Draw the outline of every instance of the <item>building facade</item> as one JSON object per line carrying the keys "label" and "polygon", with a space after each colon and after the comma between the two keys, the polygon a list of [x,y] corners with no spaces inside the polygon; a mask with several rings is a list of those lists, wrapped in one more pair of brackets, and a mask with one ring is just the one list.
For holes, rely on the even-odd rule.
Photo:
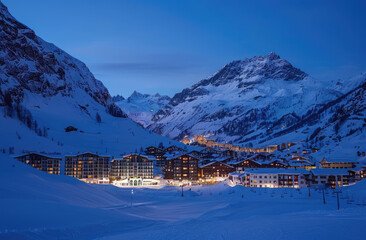
{"label": "building facade", "polygon": [[165,150],[152,146],[148,147],[145,150],[145,154],[148,155],[154,156],[159,155],[161,156],[165,154],[166,152]]}
{"label": "building facade", "polygon": [[259,168],[255,169],[246,169],[244,172],[245,179],[244,186],[251,187],[258,187],[263,188],[261,187],[272,188],[280,188],[284,187],[291,188],[302,188],[307,187],[307,180],[310,173],[304,169],[296,169],[274,168]]}
{"label": "building facade", "polygon": [[248,160],[243,160],[234,164],[233,165],[237,173],[238,172],[243,172],[245,169],[250,168],[260,168],[261,166],[261,164],[260,164],[255,161],[247,159]]}
{"label": "building facade", "polygon": [[231,166],[221,162],[212,162],[205,165],[199,166],[199,176],[201,179],[215,181],[221,181],[226,178],[228,177],[229,173],[233,172],[235,168]]}
{"label": "building facade", "polygon": [[109,178],[109,168],[110,156],[102,156],[92,153],[88,152],[72,156],[65,156],[65,175],[71,176],[79,179],[84,180],[87,182],[94,182],[96,178],[100,180],[105,179]]}
{"label": "building facade", "polygon": [[115,179],[125,179],[132,178],[149,179],[153,179],[153,160],[148,158],[149,157],[136,154],[125,155],[122,159],[113,159],[111,163],[111,176]]}
{"label": "building facade", "polygon": [[39,170],[52,174],[60,174],[61,162],[61,158],[57,158],[48,156],[46,155],[34,153],[30,153],[22,155],[13,158],[19,161],[29,165]]}
{"label": "building facade", "polygon": [[197,181],[198,179],[198,159],[192,156],[187,154],[182,155],[171,158],[166,159],[165,172],[165,179],[169,179],[179,181]]}
{"label": "building facade", "polygon": [[321,164],[321,168],[334,169],[342,169],[353,168],[354,166],[354,162],[345,160],[336,160],[338,159],[326,160],[324,157],[320,163]]}
{"label": "building facade", "polygon": [[350,180],[350,175],[349,170],[345,169],[313,169],[310,171],[312,175],[312,180],[311,182],[312,186],[325,187],[329,187],[333,188],[350,185],[349,184]]}

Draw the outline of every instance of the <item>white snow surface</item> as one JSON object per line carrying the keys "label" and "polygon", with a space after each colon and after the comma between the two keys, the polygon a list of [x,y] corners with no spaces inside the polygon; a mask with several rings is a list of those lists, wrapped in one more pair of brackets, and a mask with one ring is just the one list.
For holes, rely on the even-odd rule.
{"label": "white snow surface", "polygon": [[131,119],[145,127],[151,124],[152,117],[155,113],[166,105],[167,105],[170,100],[170,96],[161,95],[157,93],[153,95],[139,93],[135,90],[130,97],[126,99],[119,101],[115,102],[117,106],[119,106]]}
{"label": "white snow surface", "polygon": [[349,187],[343,187],[340,196],[340,210],[337,210],[336,194],[331,190],[326,191],[326,204],[323,204],[322,193],[311,188],[311,197],[308,196],[308,189],[252,189],[239,186],[231,187],[225,183],[204,186],[184,187],[184,197],[181,197],[181,188],[169,187],[158,189],[134,189],[132,196],[131,189],[122,189],[107,185],[89,185],[67,176],[50,175],[37,170],[4,155],[0,155],[1,159],[0,164],[0,239],[200,239],[295,239],[356,239],[364,239],[364,231],[363,227],[366,223],[366,190],[365,181]]}
{"label": "white snow surface", "polygon": [[[166,146],[175,144],[183,147],[183,144],[168,139],[143,128],[128,118],[112,116],[109,106],[115,106],[116,111],[123,115],[122,111],[113,103],[108,91],[101,82],[94,77],[85,64],[71,56],[62,50],[38,37],[33,31],[13,18],[4,5],[0,1],[0,20],[4,22],[0,27],[0,63],[0,91],[0,150],[16,154],[31,151],[60,154],[73,154],[86,151],[112,155],[127,154],[152,145],[156,146],[161,142]],[[32,115],[30,129],[18,119],[16,107],[17,103]],[[10,98],[13,106],[13,116],[6,114]],[[65,132],[65,128],[69,126],[75,127],[78,131]],[[101,122],[97,122],[99,114]]]}
{"label": "white snow surface", "polygon": [[[244,139],[251,137],[251,130],[256,130],[253,134],[265,133],[267,129],[259,124],[263,122],[274,131],[281,127],[287,128],[285,119],[271,127],[268,123],[274,123],[284,117],[294,115],[299,118],[313,108],[332,100],[342,95],[340,92],[327,86],[322,82],[293,67],[290,63],[282,59],[274,52],[266,56],[255,57],[230,63],[212,76],[198,83],[176,95],[171,102],[154,116],[153,121],[149,128],[170,138],[182,138],[182,134],[187,135],[201,135],[212,134],[210,139],[220,142],[231,142],[238,143]],[[242,123],[248,124],[249,128],[235,134],[235,128]],[[252,142],[258,144],[257,140]],[[243,141],[247,143],[251,141]]]}

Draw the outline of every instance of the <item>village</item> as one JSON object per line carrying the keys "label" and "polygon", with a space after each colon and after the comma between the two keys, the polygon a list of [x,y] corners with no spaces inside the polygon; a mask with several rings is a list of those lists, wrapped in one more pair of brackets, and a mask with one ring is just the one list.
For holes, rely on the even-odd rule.
{"label": "village", "polygon": [[230,149],[207,147],[200,150],[189,151],[174,145],[165,148],[161,146],[157,147],[151,146],[139,153],[132,153],[119,158],[88,152],[64,156],[64,165],[61,157],[32,152],[13,157],[15,159],[50,174],[62,174],[76,178],[87,183],[96,184],[112,184],[118,187],[160,187],[168,185],[177,186],[184,186],[210,184],[226,181],[230,186],[239,185],[252,188],[335,188],[354,184],[366,177],[366,160],[365,153],[362,153],[358,162],[346,159],[323,159],[319,162],[314,161],[309,154],[319,149],[310,149],[296,150],[290,149],[287,143],[284,147],[278,146],[279,150],[272,152],[238,152]]}

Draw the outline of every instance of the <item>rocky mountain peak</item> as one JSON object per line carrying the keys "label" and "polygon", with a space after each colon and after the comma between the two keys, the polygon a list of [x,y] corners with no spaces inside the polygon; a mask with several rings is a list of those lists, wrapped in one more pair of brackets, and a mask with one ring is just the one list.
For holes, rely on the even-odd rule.
{"label": "rocky mountain peak", "polygon": [[211,85],[215,86],[224,85],[228,83],[234,81],[241,82],[245,82],[252,81],[254,78],[256,81],[270,79],[290,81],[299,81],[307,77],[308,74],[293,66],[287,60],[281,59],[279,55],[274,52],[272,52],[267,55],[263,56],[257,56],[250,58],[246,58],[242,60],[237,60],[230,63],[226,65],[211,77],[203,80],[192,87],[194,88]]}
{"label": "rocky mountain peak", "polygon": [[147,94],[143,94],[138,92],[135,90],[128,99],[131,99],[142,98],[146,95],[149,96]]}
{"label": "rocky mountain peak", "polygon": [[0,89],[0,99],[6,95],[10,102],[15,102],[19,103],[23,102],[25,94],[33,94],[45,97],[54,97],[59,95],[79,101],[80,91],[85,93],[91,97],[98,103],[107,108],[108,112],[115,116],[126,116],[112,101],[110,94],[103,84],[94,77],[85,64],[71,56],[54,45],[45,41],[36,35],[34,31],[18,21],[8,12],[7,7],[0,3]]}
{"label": "rocky mountain peak", "polygon": [[119,102],[125,100],[125,98],[121,95],[117,94],[117,95],[112,97],[113,102]]}

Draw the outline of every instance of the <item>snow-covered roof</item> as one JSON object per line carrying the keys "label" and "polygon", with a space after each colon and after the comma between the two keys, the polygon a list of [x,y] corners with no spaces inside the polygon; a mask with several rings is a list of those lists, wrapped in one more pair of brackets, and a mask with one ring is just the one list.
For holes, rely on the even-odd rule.
{"label": "snow-covered roof", "polygon": [[227,164],[234,165],[239,163],[245,160],[233,160],[228,162],[227,163]]}
{"label": "snow-covered roof", "polygon": [[313,175],[349,175],[349,174],[348,170],[351,170],[349,169],[332,169],[320,168],[316,168],[318,169],[314,169],[310,170]]}
{"label": "snow-covered roof", "polygon": [[49,154],[34,152],[29,152],[27,153],[20,154],[18,155],[14,155],[11,157],[16,158],[17,158],[25,156],[30,154],[34,154],[50,158],[53,158],[62,159],[62,156],[58,154]]}
{"label": "snow-covered roof", "polygon": [[148,155],[137,154],[133,153],[132,154],[128,154],[123,156],[124,158],[129,156],[134,155],[140,156],[144,158],[151,159],[152,160],[156,158]]}
{"label": "snow-covered roof", "polygon": [[278,168],[252,168],[248,169],[245,169],[244,173],[259,174],[309,174],[309,172],[307,170],[303,169],[296,169]]}
{"label": "snow-covered roof", "polygon": [[222,157],[218,157],[213,160],[219,162],[227,160],[233,157],[228,156],[224,156]]}
{"label": "snow-covered roof", "polygon": [[183,153],[179,154],[168,154],[164,155],[167,159],[168,160],[174,159],[182,156],[187,155],[193,158],[198,159],[200,159],[195,156],[191,156],[193,155],[186,153]]}
{"label": "snow-covered roof", "polygon": [[209,166],[215,163],[219,163],[231,168],[233,168],[233,167],[227,164],[217,161],[215,161],[199,166],[201,168]]}
{"label": "snow-covered roof", "polygon": [[274,162],[278,162],[282,164],[284,164],[283,161],[284,160],[278,159],[270,159],[266,160],[258,160],[255,162],[262,164],[269,164]]}
{"label": "snow-covered roof", "polygon": [[338,162],[343,163],[354,163],[358,161],[354,159],[356,158],[351,157],[347,158],[349,157],[328,157],[330,158],[326,158],[326,162],[334,163]]}
{"label": "snow-covered roof", "polygon": [[364,168],[359,166],[356,167],[348,170],[351,171],[356,172],[364,170]]}
{"label": "snow-covered roof", "polygon": [[311,166],[312,164],[310,162],[306,161],[300,161],[292,160],[294,161],[289,161],[288,164],[288,166],[294,167],[301,166]]}
{"label": "snow-covered roof", "polygon": [[230,176],[237,176],[240,177],[245,175],[243,173],[234,172],[227,174]]}
{"label": "snow-covered roof", "polygon": [[364,157],[363,157],[357,160],[359,161],[356,161],[360,164],[364,164],[366,167],[366,156]]}
{"label": "snow-covered roof", "polygon": [[64,157],[77,157],[81,155],[88,154],[97,155],[95,156],[102,157],[110,157],[108,158],[112,157],[108,155],[99,155],[98,153],[88,152],[85,152],[81,153],[73,155],[67,155]]}

